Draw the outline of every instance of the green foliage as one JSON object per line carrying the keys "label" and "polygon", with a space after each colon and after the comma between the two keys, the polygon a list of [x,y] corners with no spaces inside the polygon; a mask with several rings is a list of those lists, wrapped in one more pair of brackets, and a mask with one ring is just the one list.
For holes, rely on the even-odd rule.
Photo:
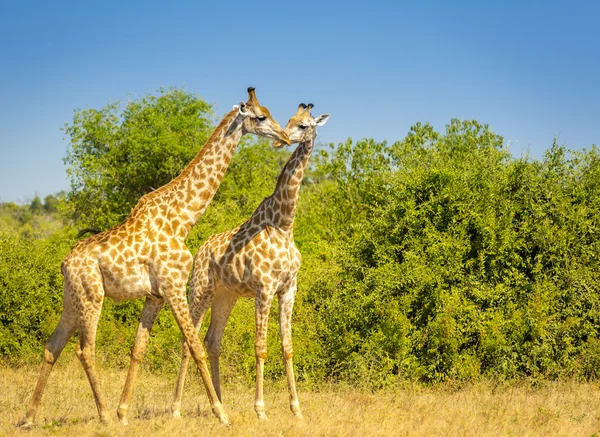
{"label": "green foliage", "polygon": [[61,232],[47,239],[34,239],[23,235],[0,224],[0,299],[0,357],[17,360],[41,354],[40,345],[44,343],[54,329],[59,317],[62,299],[62,276],[60,272],[60,263],[69,250],[69,243],[65,232]]}
{"label": "green foliage", "polygon": [[73,219],[81,227],[107,229],[124,220],[140,198],[145,194],[165,184],[178,175],[183,167],[188,164],[208,138],[213,128],[213,107],[194,94],[181,89],[160,89],[158,95],[147,95],[137,100],[129,101],[123,109],[119,103],[111,103],[99,110],[94,109],[76,110],[73,121],[65,126],[65,132],[71,142],[65,160],[71,187],[64,205],[66,215]]}
{"label": "green foliage", "polygon": [[[341,379],[369,388],[389,386],[405,380],[433,383],[449,379],[470,380],[486,376],[501,379],[574,377],[597,380],[600,360],[600,271],[598,267],[600,216],[600,151],[597,147],[574,153],[554,143],[541,160],[511,156],[500,136],[475,121],[452,120],[442,134],[428,124],[416,124],[403,140],[391,144],[364,139],[317,150],[305,179],[296,218],[295,239],[303,255],[294,315],[294,359],[298,378],[308,384],[326,379]],[[197,151],[210,130],[211,108],[184,91],[170,90],[130,103],[121,115],[113,104],[100,111],[78,111],[67,131],[72,140],[67,162],[73,187],[62,206],[78,223],[105,228],[121,220],[142,194],[174,178]],[[0,356],[18,359],[41,353],[41,345],[59,318],[62,287],[59,264],[74,242],[72,230],[64,229],[44,239],[34,239],[6,225],[0,233],[0,278]],[[209,209],[188,237],[193,253],[209,236],[243,223],[264,197],[270,195],[289,152],[276,150],[267,143],[246,141],[241,144]],[[254,377],[254,302],[240,300],[226,330],[221,358],[223,378],[251,382]],[[99,358],[126,367],[142,304],[105,302],[98,333]],[[148,368],[174,373],[179,364],[180,336],[169,310],[160,313],[144,362]],[[270,317],[266,375],[273,378],[282,376],[276,304]],[[24,211],[13,205],[3,204],[0,217],[43,214],[47,203],[38,200]]]}
{"label": "green foliage", "polygon": [[478,123],[453,120],[443,136],[427,125],[416,125],[404,140],[389,146],[368,141],[343,144],[321,163],[338,183],[336,210],[330,215],[348,217],[345,236],[337,241],[336,263],[340,266],[337,285],[309,292],[323,296],[318,313],[329,356],[327,367],[335,374],[361,382],[375,378],[368,385],[385,385],[390,375],[433,382],[450,378],[469,379],[481,374],[499,377],[552,377],[577,374],[589,376],[597,353],[587,342],[598,337],[599,280],[597,227],[600,220],[598,205],[599,149],[569,154],[555,143],[540,163],[528,158],[514,159],[503,146],[502,139]]}
{"label": "green foliage", "polygon": [[57,212],[57,207],[60,201],[64,196],[63,191],[55,195],[49,195],[44,198],[44,202],[37,196],[27,205],[19,205],[12,202],[0,203],[0,225],[18,231],[21,235],[34,238],[43,237],[47,237],[62,227],[64,224],[62,219]]}

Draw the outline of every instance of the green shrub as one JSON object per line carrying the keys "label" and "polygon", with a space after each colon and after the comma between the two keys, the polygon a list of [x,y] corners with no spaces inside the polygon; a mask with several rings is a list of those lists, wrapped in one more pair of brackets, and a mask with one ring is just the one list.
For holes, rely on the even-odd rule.
{"label": "green shrub", "polygon": [[[317,150],[305,178],[296,219],[295,238],[303,257],[293,321],[294,359],[298,379],[310,386],[326,379],[347,381],[367,388],[387,387],[403,381],[437,382],[488,377],[505,380],[572,377],[598,379],[600,310],[600,185],[600,154],[597,147],[573,153],[555,143],[540,160],[512,157],[500,136],[475,121],[453,120],[441,134],[427,124],[416,124],[402,141],[391,144],[366,139]],[[45,239],[32,239],[7,228],[0,230],[0,356],[15,361],[41,356],[42,344],[55,327],[61,308],[62,281],[59,265],[73,243],[73,231],[65,229]],[[237,153],[210,207],[189,236],[189,245],[194,252],[209,236],[241,224],[270,192],[289,152],[276,151],[265,142],[242,144]],[[254,301],[239,300],[226,330],[221,358],[223,379],[248,383],[254,380]],[[126,366],[143,302],[115,303],[106,301],[98,331],[99,357],[115,365]],[[159,315],[144,362],[148,369],[175,373],[179,363],[181,338],[169,310]],[[284,372],[278,329],[277,307],[274,303],[269,324],[267,377],[280,379]],[[124,212],[106,211],[106,220]]]}
{"label": "green shrub", "polygon": [[47,239],[36,239],[23,236],[16,230],[0,226],[0,300],[0,356],[5,359],[17,361],[42,355],[40,347],[53,331],[58,319],[62,302],[62,276],[60,272],[60,265],[69,248],[68,232],[61,232]]}

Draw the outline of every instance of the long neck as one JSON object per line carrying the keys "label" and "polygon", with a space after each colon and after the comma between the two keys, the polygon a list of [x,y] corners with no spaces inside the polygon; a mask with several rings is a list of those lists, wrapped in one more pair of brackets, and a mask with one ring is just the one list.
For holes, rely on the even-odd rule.
{"label": "long neck", "polygon": [[284,167],[278,179],[275,190],[271,198],[271,204],[272,212],[270,215],[270,220],[274,227],[280,228],[285,231],[291,231],[293,226],[298,201],[299,193],[305,171],[313,149],[314,139],[299,144]]}
{"label": "long neck", "polygon": [[204,146],[182,173],[168,184],[157,190],[161,201],[168,209],[167,217],[174,222],[178,234],[186,236],[208,206],[216,192],[224,176],[236,147],[243,134],[241,125],[228,135],[225,134],[239,111],[233,110],[224,117]]}

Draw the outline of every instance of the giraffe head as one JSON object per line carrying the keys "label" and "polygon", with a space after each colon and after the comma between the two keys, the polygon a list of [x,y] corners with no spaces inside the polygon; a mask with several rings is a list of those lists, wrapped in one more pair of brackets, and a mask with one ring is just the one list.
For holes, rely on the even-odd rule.
{"label": "giraffe head", "polygon": [[[309,111],[315,106],[311,103],[307,105],[301,103],[298,108],[296,113],[288,122],[285,131],[292,143],[298,143],[316,139],[317,133],[317,126],[323,126],[328,120],[330,116],[329,114],[323,114],[315,118]],[[284,145],[284,143],[280,141],[276,141],[275,147],[280,147]]]}
{"label": "giraffe head", "polygon": [[286,144],[291,144],[290,139],[281,127],[272,117],[269,111],[266,107],[260,105],[256,97],[254,86],[247,89],[249,98],[246,103],[240,102],[239,106],[234,106],[238,113],[235,119],[229,128],[226,135],[228,135],[240,126],[242,130],[243,134],[250,133],[255,135],[274,139],[274,146],[279,148]]}

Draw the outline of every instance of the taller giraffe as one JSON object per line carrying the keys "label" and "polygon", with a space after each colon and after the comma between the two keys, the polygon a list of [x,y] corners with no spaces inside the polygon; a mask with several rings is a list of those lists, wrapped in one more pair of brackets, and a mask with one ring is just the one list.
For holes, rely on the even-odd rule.
{"label": "taller giraffe", "polygon": [[[296,279],[302,257],[295,245],[293,237],[293,226],[300,188],[305,170],[312,152],[317,132],[315,127],[324,125],[329,117],[328,113],[315,118],[309,113],[313,105],[300,104],[296,114],[289,121],[285,130],[292,142],[300,142],[281,172],[273,194],[263,200],[251,217],[242,225],[232,230],[212,236],[205,242],[196,255],[190,290],[190,306],[194,325],[199,329],[207,309],[211,306],[211,321],[205,340],[210,360],[213,384],[220,400],[219,356],[224,329],[236,301],[241,297],[255,297],[256,335],[256,385],[255,410],[259,418],[265,418],[263,388],[264,363],[267,350],[267,323],[273,296],[278,295],[280,327],[290,401],[290,408],[296,417],[302,417],[296,390],[292,359],[291,317],[296,291]],[[183,343],[183,356],[172,409],[173,416],[179,417],[184,384],[190,355],[189,347]]]}
{"label": "taller giraffe", "polygon": [[[61,268],[64,278],[63,310],[57,327],[45,345],[43,365],[27,413],[20,423],[24,427],[32,426],[52,367],[73,333],[78,330],[78,342],[76,353],[86,371],[101,421],[111,422],[100,388],[95,363],[95,340],[97,326],[104,297],[110,297],[117,301],[146,297],[131,357],[131,365],[124,394],[131,393],[132,382],[145,349],[150,331],[157,315],[166,300],[200,370],[213,412],[223,424],[229,422],[212,384],[206,364],[206,354],[192,323],[186,297],[186,286],[193,258],[185,244],[186,236],[210,203],[225,173],[237,144],[245,133],[251,133],[289,143],[289,139],[267,109],[259,104],[253,88],[248,88],[249,100],[229,112],[220,123],[202,149],[180,175],[164,186],[142,197],[124,222],[111,229],[81,241],[75,246],[63,262]],[[121,402],[120,409],[126,411],[128,407]]]}

